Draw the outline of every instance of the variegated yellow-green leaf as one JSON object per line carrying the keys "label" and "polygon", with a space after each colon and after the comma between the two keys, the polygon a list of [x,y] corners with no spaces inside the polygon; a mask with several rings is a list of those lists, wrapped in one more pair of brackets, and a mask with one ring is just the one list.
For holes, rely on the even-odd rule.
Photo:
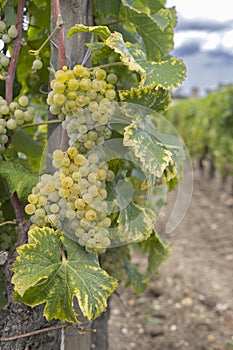
{"label": "variegated yellow-green leaf", "polygon": [[154,135],[150,134],[146,129],[141,128],[137,122],[133,122],[133,123],[125,128],[124,141],[124,145],[132,149],[136,157],[138,157],[146,170],[151,174],[158,178],[162,179],[164,171],[170,164],[173,165],[174,163],[171,150],[166,149],[163,144],[162,144],[155,139]]}
{"label": "variegated yellow-green leaf", "polygon": [[144,62],[138,62],[145,71],[147,72],[145,85],[152,85],[152,86],[156,83],[166,89],[171,89],[176,87],[183,82],[186,76],[186,67],[183,60],[173,57],[165,61],[157,62],[150,61]]}
{"label": "variegated yellow-green leaf", "polygon": [[[165,61],[156,62],[154,61],[148,61],[144,52],[139,49],[138,45],[129,43],[125,43],[126,46],[129,53],[140,67],[144,73],[142,78],[147,77],[141,83],[141,85],[150,86],[152,90],[157,85],[165,89],[169,89],[177,87],[185,79],[186,75],[186,67],[181,59],[176,59],[178,58],[173,57]],[[132,65],[132,70],[134,70],[133,67]]]}
{"label": "variegated yellow-green leaf", "polygon": [[76,24],[76,25],[70,28],[68,32],[67,37],[69,38],[76,33],[81,32],[87,32],[92,33],[99,36],[102,40],[106,40],[111,34],[111,32],[108,28],[107,26],[86,26],[82,24]]}
{"label": "variegated yellow-green leaf", "polygon": [[93,64],[96,65],[103,59],[109,57],[112,53],[113,52],[112,49],[107,46],[106,46],[104,42],[93,42],[95,43],[90,43],[86,44],[91,50],[92,51],[92,55],[91,56]]}
{"label": "variegated yellow-green leaf", "polygon": [[165,89],[160,86],[156,86],[150,85],[152,86],[144,86],[139,89],[140,88],[131,88],[131,90],[122,90],[118,92],[121,101],[130,103],[139,104],[157,111],[158,112],[166,110],[169,106],[171,102],[171,96],[169,91]]}
{"label": "variegated yellow-green leaf", "polygon": [[48,320],[55,318],[65,321],[77,323],[77,314],[74,308],[74,298],[76,297],[83,315],[89,320],[94,319],[100,315],[107,307],[107,299],[112,292],[117,288],[117,281],[100,268],[97,256],[94,254],[89,254],[75,242],[49,228],[36,228],[30,231],[30,235],[34,243],[23,245],[17,249],[19,255],[13,265],[14,274],[12,280],[16,294],[16,299],[23,301],[26,305],[34,306],[45,303],[44,314]]}
{"label": "variegated yellow-green leaf", "polygon": [[[145,70],[137,63],[135,58],[133,57],[128,49],[127,43],[124,40],[122,34],[118,32],[114,32],[109,36],[105,42],[107,46],[108,46],[112,49],[117,53],[120,54],[120,58],[124,64],[128,66],[129,70],[136,71],[140,73],[142,82],[144,82],[145,78]],[[140,55],[140,50],[138,52]]]}
{"label": "variegated yellow-green leaf", "polygon": [[119,211],[119,215],[117,219],[117,224],[116,229],[111,229],[110,233],[112,240],[118,241],[122,243],[126,243],[139,242],[144,240],[148,238],[152,232],[157,215],[156,207],[152,209],[148,207],[145,200],[145,207],[139,205],[132,201],[124,208]]}

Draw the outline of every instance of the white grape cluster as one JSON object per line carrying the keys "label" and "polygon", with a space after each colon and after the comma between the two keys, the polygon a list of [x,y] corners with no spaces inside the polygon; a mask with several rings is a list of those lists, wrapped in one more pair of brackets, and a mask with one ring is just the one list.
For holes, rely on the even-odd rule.
{"label": "white grape cluster", "polygon": [[4,152],[6,147],[4,146],[8,143],[9,134],[16,130],[18,126],[22,126],[26,122],[28,122],[32,120],[35,114],[35,108],[28,106],[29,102],[27,96],[23,96],[19,97],[18,102],[12,102],[8,104],[7,101],[0,96],[0,154]]}
{"label": "white grape cluster", "polygon": [[[10,44],[10,42],[18,36],[18,31],[14,24],[13,26],[12,24],[9,28],[7,28],[6,23],[2,20],[0,20],[0,38],[3,42],[5,45],[3,46]],[[10,58],[6,56],[4,52],[0,52],[0,70],[5,69],[5,71],[8,67],[10,63]]]}
{"label": "white grape cluster", "polygon": [[55,150],[53,153],[53,166],[58,169],[52,174],[43,174],[39,183],[33,188],[31,193],[28,198],[28,203],[25,208],[25,212],[31,216],[31,222],[36,225],[42,227],[48,225],[65,232],[76,238],[79,244],[85,247],[88,252],[104,253],[111,243],[108,229],[111,224],[111,220],[108,216],[108,205],[106,199],[107,195],[106,186],[106,181],[112,181],[114,178],[114,173],[108,169],[108,164],[104,161],[100,160],[98,153],[92,151],[85,155],[79,153],[76,147],[69,147],[67,151]]}
{"label": "white grape cluster", "polygon": [[110,121],[116,108],[116,101],[115,103],[116,94],[114,85],[116,84],[117,78],[113,73],[107,74],[104,69],[98,68],[91,70],[81,65],[76,65],[72,70],[68,70],[66,66],[61,70],[55,71],[55,79],[51,81],[51,85],[52,91],[48,94],[47,102],[50,106],[50,112],[58,116],[62,123],[63,128],[66,130],[69,138],[69,145],[78,148],[81,153],[85,153],[97,145],[104,143],[104,140],[111,138],[111,130],[107,127]]}

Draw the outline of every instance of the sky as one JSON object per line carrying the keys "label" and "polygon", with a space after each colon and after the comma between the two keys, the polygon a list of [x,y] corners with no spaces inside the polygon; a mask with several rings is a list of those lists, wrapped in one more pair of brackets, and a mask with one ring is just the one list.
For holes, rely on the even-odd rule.
{"label": "sky", "polygon": [[175,46],[172,55],[183,59],[187,69],[187,76],[185,82],[179,87],[179,91],[186,95],[190,94],[193,87],[198,88],[200,95],[205,95],[207,90],[214,90],[221,84],[233,84],[233,13],[231,1],[227,0],[216,1],[210,0],[166,0],[166,7],[170,7],[175,6],[177,11],[177,18],[178,22],[175,31]]}

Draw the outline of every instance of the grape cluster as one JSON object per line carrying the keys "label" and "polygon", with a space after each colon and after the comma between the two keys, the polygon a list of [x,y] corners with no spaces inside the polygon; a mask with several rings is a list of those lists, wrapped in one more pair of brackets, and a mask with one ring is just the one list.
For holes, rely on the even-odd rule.
{"label": "grape cluster", "polygon": [[47,102],[50,106],[50,112],[58,117],[62,122],[62,126],[67,132],[69,139],[69,146],[75,146],[83,154],[94,147],[103,143],[105,139],[111,138],[111,130],[107,127],[116,108],[116,94],[114,85],[116,84],[117,78],[113,73],[107,74],[104,69],[98,68],[91,70],[81,65],[76,65],[72,70],[68,70],[66,66],[61,70],[55,71],[55,78],[51,82],[52,89],[48,95]]}
{"label": "grape cluster", "polygon": [[[14,39],[18,36],[18,32],[16,27],[14,26],[16,25],[12,25],[8,28],[7,29],[6,23],[2,20],[0,20],[0,38],[3,42],[5,47],[5,45],[7,45]],[[0,54],[0,70],[3,69],[7,69],[10,63],[10,58],[6,56],[4,52],[2,51]]]}
{"label": "grape cluster", "polygon": [[23,125],[24,123],[32,120],[34,116],[35,112],[34,108],[27,105],[29,102],[27,96],[21,96],[18,100],[18,102],[12,102],[8,105],[7,101],[0,96],[0,154],[5,151],[5,146],[7,143],[9,134],[13,131],[19,126]]}
{"label": "grape cluster", "polygon": [[43,174],[39,183],[33,188],[31,193],[28,198],[28,203],[25,208],[25,212],[31,216],[31,222],[36,225],[42,227],[48,225],[65,232],[75,237],[80,245],[85,247],[88,252],[92,252],[103,253],[112,241],[110,241],[108,228],[111,224],[111,220],[108,216],[108,205],[106,199],[107,195],[106,186],[106,181],[112,181],[114,177],[114,173],[108,169],[108,165],[105,161],[101,161],[98,154],[92,151],[85,155],[79,153],[76,147],[69,147],[67,151],[55,150],[53,153],[53,166],[58,169],[52,174]]}

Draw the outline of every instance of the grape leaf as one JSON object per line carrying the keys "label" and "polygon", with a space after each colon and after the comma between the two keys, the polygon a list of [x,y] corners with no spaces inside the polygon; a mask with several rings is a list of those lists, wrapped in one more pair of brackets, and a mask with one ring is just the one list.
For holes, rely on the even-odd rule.
{"label": "grape leaf", "polygon": [[133,122],[133,123],[125,128],[124,141],[124,145],[131,148],[135,154],[135,156],[139,158],[143,165],[145,169],[147,169],[149,173],[154,175],[156,177],[162,179],[165,170],[171,163],[173,166],[174,162],[171,150],[167,149],[151,134],[145,129],[140,127],[137,122]]}
{"label": "grape leaf", "polygon": [[[128,49],[128,45],[124,41],[122,34],[117,32],[113,32],[107,39],[105,43],[108,46],[116,52],[116,53],[120,54],[120,58],[124,64],[128,66],[129,70],[140,72],[141,76],[142,84],[144,81],[146,76],[146,72],[145,71],[141,66],[141,65],[137,63],[135,57],[133,57]],[[138,49],[138,55],[141,55],[141,51],[139,50]],[[134,52],[136,57],[137,57],[137,53],[135,50]]]}
{"label": "grape leaf", "polygon": [[121,4],[121,0],[110,0],[112,1],[106,0],[96,0],[95,3],[95,9],[98,13],[98,21],[99,19],[100,23],[102,18],[105,22],[106,24],[106,18],[110,17],[111,16],[118,16]]}
{"label": "grape leaf", "polygon": [[183,62],[184,61],[173,57],[165,61],[157,62],[138,62],[143,69],[147,72],[145,85],[152,85],[156,83],[166,89],[176,88],[186,77],[186,67]]}
{"label": "grape leaf", "polygon": [[171,248],[168,243],[163,240],[159,236],[156,232],[153,232],[153,233],[147,240],[140,243],[139,244],[144,248],[146,253],[148,253],[148,258],[147,275],[150,276],[155,273],[156,273],[160,265],[170,256],[172,251]]}
{"label": "grape leaf", "polygon": [[132,88],[129,90],[122,90],[118,91],[119,96],[121,101],[130,103],[139,104],[157,111],[157,112],[161,111],[166,110],[171,102],[171,98],[170,93],[169,91],[159,86],[154,85],[156,86],[150,85],[152,86],[144,86],[139,89],[137,88]]}
{"label": "grape leaf", "polygon": [[[172,15],[170,14],[168,9],[160,13],[159,26],[158,23],[158,17],[152,16],[137,9],[132,6],[126,1],[122,0],[122,4],[125,6],[125,10],[127,19],[133,23],[138,33],[142,38],[144,42],[146,49],[147,55],[149,60],[159,61],[163,58],[168,55],[173,48],[174,44],[173,38],[174,34],[173,22]],[[166,27],[164,29],[164,24],[161,29],[161,18],[163,17],[165,21],[169,20],[169,24],[166,23]]]}
{"label": "grape leaf", "polygon": [[131,263],[128,259],[125,259],[125,267],[128,275],[128,279],[127,280],[125,283],[125,287],[127,287],[131,286],[133,290],[136,294],[139,294],[144,292],[148,286],[149,281],[146,275],[140,272],[136,266]]}
{"label": "grape leaf", "polygon": [[0,176],[5,179],[9,186],[11,194],[15,193],[16,191],[20,200],[26,200],[32,189],[36,184],[38,181],[38,175],[36,174],[31,173],[24,168],[19,162],[20,161],[6,161],[0,160]]}
{"label": "grape leaf", "polygon": [[[98,258],[96,254],[90,254],[87,252],[75,242],[49,228],[36,228],[30,231],[30,235],[35,243],[23,245],[17,249],[19,255],[13,265],[13,269],[14,273],[12,281],[16,292],[16,299],[23,301],[26,305],[34,306],[45,303],[44,314],[47,319],[57,318],[63,321],[78,323],[76,317],[78,316],[74,308],[74,296],[78,299],[79,306],[85,317],[89,320],[94,319],[100,315],[107,307],[107,299],[112,292],[117,288],[117,281],[100,268]],[[66,255],[60,253],[63,245]]]}
{"label": "grape leaf", "polygon": [[139,242],[148,238],[150,235],[154,226],[154,222],[157,216],[156,210],[151,210],[147,208],[140,206],[133,202],[131,202],[124,208],[120,210],[119,215],[117,219],[117,223],[116,230],[112,229],[110,230],[110,234],[112,239],[119,239],[121,243],[126,243]]}
{"label": "grape leaf", "polygon": [[86,26],[82,24],[76,24],[76,25],[70,28],[68,32],[67,37],[69,38],[76,33],[81,32],[87,32],[92,33],[99,36],[102,40],[106,40],[111,34],[111,32],[108,28],[107,26]]}

